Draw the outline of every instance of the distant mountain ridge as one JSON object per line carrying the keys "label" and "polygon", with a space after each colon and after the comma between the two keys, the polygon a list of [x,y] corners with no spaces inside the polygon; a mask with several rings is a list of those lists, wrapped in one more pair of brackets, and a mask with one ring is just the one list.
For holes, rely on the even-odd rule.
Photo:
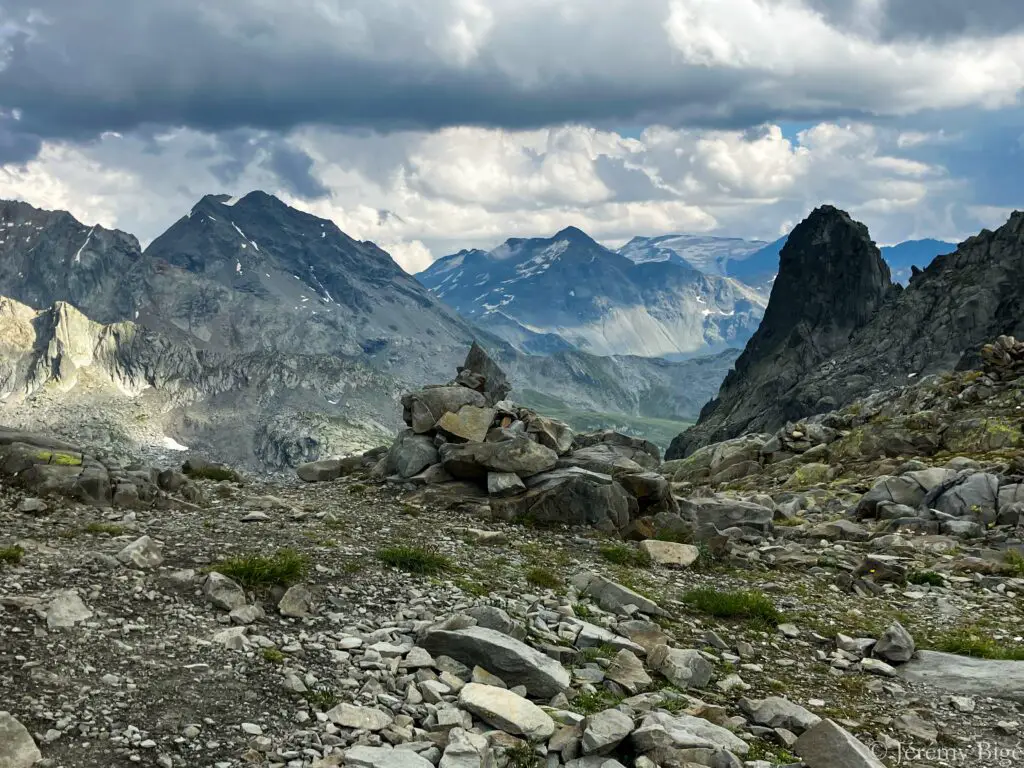
{"label": "distant mountain ridge", "polygon": [[[706,365],[627,357],[597,358],[553,343],[549,357],[529,357],[486,330],[473,326],[401,269],[383,249],[349,237],[329,221],[301,212],[260,191],[237,198],[207,195],[143,251],[137,239],[124,232],[83,225],[66,212],[43,211],[17,201],[0,201],[0,295],[19,303],[19,346],[0,351],[0,374],[7,370],[6,418],[26,418],[65,411],[90,419],[105,412],[151,417],[183,444],[204,446],[236,461],[257,459],[271,466],[303,461],[356,442],[374,440],[396,427],[398,392],[447,377],[476,338],[510,371],[515,388],[555,398],[570,409],[687,421],[728,370],[735,352],[714,358]],[[80,318],[82,345],[105,343],[105,353],[88,365],[86,380],[102,382],[95,391],[61,375],[57,390],[32,384],[40,379],[17,367],[41,354],[32,344],[50,345],[42,319],[53,316]],[[131,371],[134,383],[129,394],[120,385],[123,371]],[[160,406],[134,415],[127,401]],[[102,394],[104,405],[97,414],[88,399]],[[25,408],[24,398],[46,403],[46,408]],[[35,342],[23,342],[32,328]]]}
{"label": "distant mountain ridge", "polygon": [[541,351],[566,345],[592,354],[682,358],[742,344],[757,327],[765,301],[758,292],[728,278],[704,274],[683,259],[651,260],[639,263],[601,245],[576,227],[567,227],[549,238],[510,239],[492,251],[466,250],[439,259],[415,277],[468,320],[495,333],[521,350]]}

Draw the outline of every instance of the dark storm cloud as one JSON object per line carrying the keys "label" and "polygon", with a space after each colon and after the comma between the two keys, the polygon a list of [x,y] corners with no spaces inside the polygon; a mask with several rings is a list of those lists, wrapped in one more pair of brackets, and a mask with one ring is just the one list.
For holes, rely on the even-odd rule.
{"label": "dark storm cloud", "polygon": [[[1024,29],[1024,3],[1019,0],[884,0],[877,30],[882,39],[921,38],[944,40],[968,35],[991,36]],[[839,25],[855,26],[864,19],[865,11],[859,4],[849,0],[809,0],[809,5],[820,11],[830,22]]]}
{"label": "dark storm cloud", "polygon": [[291,193],[308,200],[322,198],[329,195],[329,190],[312,175],[313,159],[299,148],[282,143],[271,150],[266,166]]}
{"label": "dark storm cloud", "polygon": [[[402,0],[364,0],[275,3],[264,0],[145,0],[2,0],[0,22],[0,108],[22,110],[18,154],[24,154],[26,137],[86,140],[105,131],[132,132],[146,125],[186,126],[215,134],[251,128],[281,132],[303,125],[318,124],[383,131],[473,125],[525,128],[578,121],[604,127],[655,122],[700,127],[741,128],[771,120],[800,121],[862,116],[899,99],[863,76],[861,85],[803,75],[794,82],[739,67],[686,67],[664,28],[670,5],[666,0],[615,0],[570,4],[578,13],[535,12],[480,21],[453,0],[419,3]],[[910,5],[933,7],[937,4],[892,1],[887,24],[912,30],[928,21],[954,33],[959,23],[953,0],[938,2],[939,12],[911,13]],[[273,160],[307,187],[311,180],[301,175],[302,158],[283,155]],[[485,14],[508,11],[509,2],[480,2]],[[484,25],[475,43],[458,30]],[[839,0],[814,0],[830,8],[840,8]]]}

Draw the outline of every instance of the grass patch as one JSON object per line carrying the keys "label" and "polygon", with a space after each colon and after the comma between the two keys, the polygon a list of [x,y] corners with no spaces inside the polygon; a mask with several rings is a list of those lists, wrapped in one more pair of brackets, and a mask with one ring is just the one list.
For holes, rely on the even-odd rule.
{"label": "grass patch", "polygon": [[692,544],[692,533],[684,528],[663,528],[657,530],[654,537],[656,540],[684,544]]}
{"label": "grass patch", "polygon": [[1008,569],[1013,576],[1020,578],[1024,578],[1024,555],[1015,550],[1008,550],[1005,555],[1004,562],[1008,567]]}
{"label": "grass patch", "polygon": [[208,570],[218,572],[233,579],[246,589],[255,590],[267,589],[276,586],[287,587],[301,580],[308,573],[309,562],[307,557],[293,549],[283,549],[271,556],[249,554],[223,560],[211,566]]}
{"label": "grass patch", "polygon": [[561,588],[563,584],[563,580],[556,574],[547,568],[536,566],[528,569],[525,575],[526,581],[530,584],[542,588],[555,590]]}
{"label": "grass patch", "polygon": [[20,563],[26,551],[21,547],[17,545],[13,545],[5,548],[0,548],[0,563],[15,565]]}
{"label": "grass patch", "polygon": [[320,688],[307,691],[304,695],[305,699],[313,707],[326,711],[332,709],[340,703],[340,699],[336,692],[327,688]]}
{"label": "grass patch", "polygon": [[908,576],[908,582],[917,585],[927,585],[939,587],[945,585],[945,580],[939,573],[928,570],[922,571],[912,571]]}
{"label": "grass patch", "polygon": [[124,534],[124,526],[115,523],[97,522],[91,522],[84,528],[85,532],[94,535],[107,534],[111,536],[118,536]]}
{"label": "grass patch", "polygon": [[263,659],[269,663],[276,664],[282,664],[285,658],[284,654],[279,650],[275,648],[265,648],[262,652]]}
{"label": "grass patch", "polygon": [[376,554],[377,559],[385,564],[413,574],[431,575],[452,569],[452,563],[450,558],[432,550],[413,546],[403,545],[379,549]]}
{"label": "grass patch", "polygon": [[574,603],[572,606],[575,615],[579,618],[585,619],[591,617],[591,611],[589,606],[584,603]]}
{"label": "grass patch", "polygon": [[982,630],[977,627],[965,627],[931,638],[928,644],[934,650],[977,658],[1003,660],[1024,660],[1024,645],[1017,645],[1011,646],[1002,644],[993,638],[988,630]]}
{"label": "grass patch", "polygon": [[589,662],[595,661],[599,658],[612,659],[617,655],[618,651],[614,646],[608,643],[604,643],[599,646],[586,648],[582,651],[582,655],[585,660]]}
{"label": "grass patch", "polygon": [[483,597],[489,595],[491,591],[489,587],[484,583],[465,578],[457,578],[454,582],[457,587],[464,592],[479,597]]}
{"label": "grass patch", "polygon": [[539,756],[531,745],[523,743],[509,748],[505,752],[505,757],[507,761],[507,768],[539,768],[541,760]]}
{"label": "grass patch", "polygon": [[626,545],[612,544],[600,548],[599,552],[602,558],[617,565],[639,567],[649,567],[652,561],[649,555],[642,551]]}
{"label": "grass patch", "polygon": [[701,588],[686,592],[682,598],[683,602],[698,612],[719,618],[748,620],[772,628],[776,627],[783,619],[782,615],[767,596],[758,591],[737,591],[727,592],[709,588]]}
{"label": "grass patch", "polygon": [[622,699],[614,695],[605,689],[598,689],[593,693],[582,692],[573,699],[570,705],[574,711],[584,715],[592,715],[613,707],[620,703]]}
{"label": "grass patch", "polygon": [[761,739],[754,739],[750,744],[750,749],[744,760],[749,761],[765,761],[775,764],[780,764],[798,763],[799,759],[790,752],[781,746],[769,743]]}

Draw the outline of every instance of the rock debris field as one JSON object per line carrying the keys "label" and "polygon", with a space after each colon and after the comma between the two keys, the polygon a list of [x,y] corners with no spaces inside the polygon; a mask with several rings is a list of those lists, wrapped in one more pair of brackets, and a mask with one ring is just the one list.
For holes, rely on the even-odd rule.
{"label": "rock debris field", "polygon": [[[567,473],[576,453],[604,445],[571,480],[630,492],[572,493],[582,510],[609,505],[568,523],[526,515],[559,487],[555,476],[523,490],[506,466],[493,487],[487,476],[413,481],[378,471],[396,452],[378,451],[344,466],[271,482],[193,459],[182,470],[100,462],[76,446],[36,434],[0,433],[0,768],[355,766],[362,768],[686,768],[1014,766],[1024,764],[1020,730],[1024,717],[1024,557],[1019,536],[1021,347],[1010,338],[989,349],[986,370],[941,376],[766,435],[746,436],[655,467],[599,466],[620,439],[566,435],[557,424],[539,422],[552,445],[543,471]],[[489,450],[470,445],[437,453],[464,474]],[[531,414],[485,403],[489,419],[507,419],[516,442]],[[672,494],[635,498],[635,475],[661,477]]]}

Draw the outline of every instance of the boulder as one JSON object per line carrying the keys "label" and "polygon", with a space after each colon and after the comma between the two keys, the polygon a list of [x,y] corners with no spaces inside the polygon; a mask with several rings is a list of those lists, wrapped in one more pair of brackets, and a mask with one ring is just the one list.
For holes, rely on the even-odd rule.
{"label": "boulder", "polygon": [[654,712],[645,716],[640,726],[631,736],[631,742],[637,753],[645,753],[655,749],[668,747],[680,749],[697,748],[724,749],[739,755],[746,755],[750,749],[747,743],[727,729],[699,717],[683,714],[674,716],[663,712]]}
{"label": "boulder", "polygon": [[660,565],[683,567],[691,566],[700,556],[700,549],[693,545],[648,539],[639,543],[640,550],[649,556],[652,561]]}
{"label": "boulder", "polygon": [[821,721],[820,717],[810,712],[803,707],[782,697],[772,696],[759,700],[746,698],[740,699],[739,708],[748,715],[752,721],[761,726],[772,728],[783,728],[794,733],[799,734],[812,727]]}
{"label": "boulder", "polygon": [[404,421],[417,434],[427,433],[435,429],[440,419],[447,413],[456,413],[464,406],[474,406],[482,408],[487,405],[484,395],[471,389],[460,386],[447,386],[443,387],[431,387],[404,395],[402,399]]}
{"label": "boulder", "polygon": [[143,536],[126,546],[118,553],[117,558],[123,564],[140,569],[154,568],[162,564],[162,545],[147,536]]}
{"label": "boulder", "polygon": [[935,509],[958,518],[964,518],[984,524],[995,522],[999,487],[999,476],[987,473],[976,473],[968,476],[965,480],[942,493],[934,504]]}
{"label": "boulder", "polygon": [[615,613],[622,612],[626,607],[631,605],[643,613],[653,616],[667,616],[668,614],[653,601],[624,586],[592,572],[586,572],[573,579],[573,584],[580,592],[581,596],[590,596],[602,609]]}
{"label": "boulder", "polygon": [[634,725],[632,718],[617,709],[608,709],[590,716],[585,720],[582,739],[582,750],[585,755],[606,755],[615,749],[632,732]]}
{"label": "boulder", "polygon": [[664,676],[674,685],[682,689],[705,687],[710,681],[713,671],[712,665],[697,650],[689,649],[677,649],[663,644],[652,649],[648,655],[648,663],[650,667]]}
{"label": "boulder", "polygon": [[698,529],[711,525],[720,530],[733,527],[747,528],[762,533],[770,532],[774,515],[773,509],[751,502],[743,501],[720,496],[706,498],[692,497],[680,501],[681,514],[685,517],[689,517]]}
{"label": "boulder", "polygon": [[605,671],[605,678],[619,685],[632,696],[647,689],[652,683],[652,679],[647,673],[643,664],[636,654],[627,649],[623,649],[614,657]]}
{"label": "boulder", "polygon": [[900,663],[907,662],[913,657],[915,650],[915,641],[909,632],[898,621],[891,624],[875,645],[873,653],[889,662]]}
{"label": "boulder", "polygon": [[69,589],[57,592],[46,610],[46,622],[48,628],[68,628],[92,618],[94,614],[84,603],[78,593]]}
{"label": "boulder", "polygon": [[490,496],[502,497],[513,496],[521,492],[526,490],[526,486],[517,474],[510,472],[488,472],[487,477],[487,491]]}
{"label": "boulder", "polygon": [[344,752],[345,765],[357,768],[434,768],[434,764],[411,749],[395,749],[389,746],[376,747],[357,745]]}
{"label": "boulder", "polygon": [[368,707],[355,706],[347,703],[340,703],[325,714],[331,722],[346,728],[373,731],[379,731],[391,725],[394,719],[391,715],[379,709]]}
{"label": "boulder", "polygon": [[932,651],[918,650],[912,659],[898,668],[898,674],[907,681],[925,684],[953,694],[982,696],[1009,700],[1024,704],[1024,661],[982,659]]}
{"label": "boulder", "polygon": [[885,768],[884,764],[875,756],[872,750],[847,731],[830,719],[823,719],[804,733],[795,743],[793,749],[810,768]]}
{"label": "boulder", "polygon": [[466,372],[474,375],[480,391],[484,396],[488,405],[494,405],[503,400],[511,390],[511,386],[508,382],[505,373],[478,343],[474,341],[462,366],[457,369],[460,374]]}
{"label": "boulder", "polygon": [[441,447],[439,453],[444,468],[453,476],[460,479],[484,478],[489,471],[514,473],[522,477],[528,477],[554,468],[558,458],[555,452],[524,437],[516,437],[507,441],[484,443],[446,444]]}
{"label": "boulder", "polygon": [[0,711],[0,768],[30,768],[42,759],[42,755],[31,735],[25,726],[6,711]]}
{"label": "boulder", "polygon": [[526,419],[526,434],[531,435],[539,443],[553,450],[560,455],[567,453],[572,447],[575,435],[569,425],[564,422],[539,415],[535,413]]}
{"label": "boulder", "polygon": [[428,436],[416,434],[413,430],[407,430],[400,432],[391,447],[386,458],[386,474],[395,474],[404,479],[412,478],[427,468],[438,463],[439,459],[438,451],[432,439]]}
{"label": "boulder", "polygon": [[597,445],[605,445],[611,447],[622,456],[640,465],[646,469],[656,469],[661,463],[661,454],[657,446],[645,439],[627,435],[610,430],[594,432],[577,435],[573,444],[578,448],[585,448]]}
{"label": "boulder", "polygon": [[428,631],[419,644],[436,657],[441,655],[448,656],[470,667],[479,666],[496,675],[510,685],[524,685],[529,694],[544,698],[552,697],[570,687],[570,674],[557,661],[515,639],[495,630],[474,626],[456,630],[438,630]]}
{"label": "boulder", "polygon": [[240,585],[228,577],[218,572],[212,572],[207,575],[204,585],[204,594],[209,602],[215,606],[224,610],[231,611],[246,604],[245,592]]}
{"label": "boulder", "polygon": [[646,470],[644,466],[623,454],[612,445],[602,444],[598,444],[584,448],[578,449],[561,459],[558,465],[581,467],[594,472],[611,475],[621,473],[640,473]]}
{"label": "boulder", "polygon": [[529,492],[506,499],[492,499],[491,508],[494,518],[505,520],[528,520],[534,523],[594,526],[609,532],[615,532],[627,525],[637,510],[637,502],[622,486],[607,476],[562,470],[536,476],[538,482],[527,481]]}
{"label": "boulder", "polygon": [[485,440],[495,418],[495,410],[491,408],[468,405],[462,407],[456,412],[448,412],[442,415],[438,421],[436,427],[438,431],[451,438],[472,442],[481,442]]}
{"label": "boulder", "polygon": [[459,694],[459,705],[491,725],[508,733],[525,737],[528,741],[543,741],[551,737],[555,730],[555,724],[551,717],[536,705],[524,698],[508,690],[493,686],[470,682],[463,687]]}

